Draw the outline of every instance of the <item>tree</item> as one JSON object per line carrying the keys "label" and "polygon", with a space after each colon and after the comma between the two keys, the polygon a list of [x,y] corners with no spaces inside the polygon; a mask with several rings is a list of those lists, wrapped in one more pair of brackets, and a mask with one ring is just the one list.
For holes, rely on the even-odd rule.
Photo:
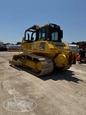
{"label": "tree", "polygon": [[72,44],[77,44],[74,42],[72,42]]}
{"label": "tree", "polygon": [[22,42],[17,42],[16,45],[20,45],[21,43]]}

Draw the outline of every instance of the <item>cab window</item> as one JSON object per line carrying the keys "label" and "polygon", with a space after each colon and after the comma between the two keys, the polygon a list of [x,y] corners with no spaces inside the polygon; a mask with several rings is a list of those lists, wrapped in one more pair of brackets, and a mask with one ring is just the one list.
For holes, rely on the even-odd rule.
{"label": "cab window", "polygon": [[58,41],[58,32],[53,32],[52,31],[51,36],[52,41]]}
{"label": "cab window", "polygon": [[42,29],[42,38],[45,38],[45,29],[46,28]]}
{"label": "cab window", "polygon": [[39,39],[43,39],[41,38],[45,39],[46,35],[45,32],[45,28],[41,28],[43,29],[39,30]]}

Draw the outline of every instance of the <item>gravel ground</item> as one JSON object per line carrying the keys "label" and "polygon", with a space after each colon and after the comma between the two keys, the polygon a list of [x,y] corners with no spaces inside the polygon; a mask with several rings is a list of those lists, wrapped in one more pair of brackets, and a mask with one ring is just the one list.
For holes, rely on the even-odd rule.
{"label": "gravel ground", "polygon": [[43,77],[37,77],[31,74],[30,75],[30,70],[29,72],[16,68],[9,66],[9,62],[8,61],[13,55],[19,53],[13,52],[0,52],[0,97],[0,115],[45,115],[86,115],[86,64],[80,64],[72,65],[72,67],[68,70],[64,72],[58,72],[54,71],[51,75],[47,75]]}

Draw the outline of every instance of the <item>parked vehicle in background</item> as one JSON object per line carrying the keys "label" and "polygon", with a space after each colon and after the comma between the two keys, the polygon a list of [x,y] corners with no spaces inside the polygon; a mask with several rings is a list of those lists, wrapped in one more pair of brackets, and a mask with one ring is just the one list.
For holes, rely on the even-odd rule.
{"label": "parked vehicle in background", "polygon": [[3,42],[0,40],[0,51],[7,51],[7,49]]}
{"label": "parked vehicle in background", "polygon": [[75,44],[69,44],[70,49],[71,51],[76,53],[76,55],[79,51],[79,46]]}
{"label": "parked vehicle in background", "polygon": [[6,46],[8,51],[20,51],[21,50],[21,46],[19,45],[11,44],[9,44]]}
{"label": "parked vehicle in background", "polygon": [[79,51],[76,57],[76,59],[79,63],[86,62],[86,48],[84,44],[83,43],[79,43],[79,47],[80,45],[81,49],[79,49]]}
{"label": "parked vehicle in background", "polygon": [[77,55],[76,59],[79,63],[86,62],[86,50],[80,50],[78,54]]}

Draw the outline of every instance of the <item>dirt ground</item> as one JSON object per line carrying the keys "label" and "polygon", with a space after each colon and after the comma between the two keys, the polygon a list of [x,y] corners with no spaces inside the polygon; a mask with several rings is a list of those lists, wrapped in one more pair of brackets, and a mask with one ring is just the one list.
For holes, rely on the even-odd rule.
{"label": "dirt ground", "polygon": [[43,77],[38,77],[31,74],[30,75],[30,70],[29,72],[16,68],[14,68],[10,66],[9,65],[8,59],[10,59],[13,55],[19,53],[13,52],[0,52],[0,115],[86,115],[86,64],[80,64],[72,65],[72,67],[68,70],[64,72],[58,72],[54,71],[51,75],[47,75]]}

